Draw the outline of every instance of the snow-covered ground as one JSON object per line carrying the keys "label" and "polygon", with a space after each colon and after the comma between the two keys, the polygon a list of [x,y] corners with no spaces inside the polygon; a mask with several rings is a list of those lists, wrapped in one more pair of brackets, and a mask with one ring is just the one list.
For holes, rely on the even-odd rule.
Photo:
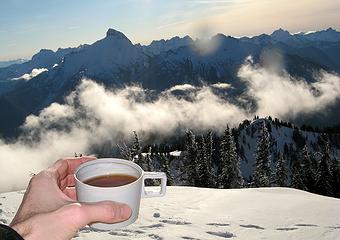
{"label": "snow-covered ground", "polygon": [[[263,239],[277,240],[299,239],[314,240],[328,239],[333,240],[340,239],[340,200],[308,193],[303,191],[286,188],[267,188],[230,190],[183,187],[169,187],[167,195],[163,198],[143,199],[139,218],[136,223],[122,230],[109,232],[93,232],[88,228],[82,229],[76,239],[89,239],[93,240],[108,239],[154,239],[158,240],[187,239],[195,240],[235,238],[234,239],[254,240]],[[0,222],[10,223],[23,195],[22,192],[0,193]]]}

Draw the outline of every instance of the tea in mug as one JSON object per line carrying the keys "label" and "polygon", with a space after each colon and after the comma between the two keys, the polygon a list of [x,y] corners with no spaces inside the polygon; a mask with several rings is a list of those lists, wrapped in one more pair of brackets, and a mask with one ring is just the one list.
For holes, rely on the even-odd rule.
{"label": "tea in mug", "polygon": [[107,175],[97,176],[84,181],[84,183],[92,186],[99,187],[117,187],[129,184],[137,180],[137,177],[129,175],[123,174],[109,174],[111,175]]}

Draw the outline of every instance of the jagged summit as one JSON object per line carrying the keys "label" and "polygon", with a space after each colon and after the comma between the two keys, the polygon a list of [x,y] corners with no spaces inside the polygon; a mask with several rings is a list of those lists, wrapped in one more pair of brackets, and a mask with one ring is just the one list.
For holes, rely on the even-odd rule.
{"label": "jagged summit", "polygon": [[281,28],[277,30],[276,30],[270,35],[274,40],[279,41],[285,42],[292,39],[293,37],[290,33],[290,32]]}
{"label": "jagged summit", "polygon": [[225,34],[221,33],[217,33],[216,35],[211,38],[223,39],[226,39],[227,37]]}
{"label": "jagged summit", "polygon": [[279,33],[289,34],[290,36],[290,32],[282,28],[280,28],[274,31],[273,32],[272,34]]}
{"label": "jagged summit", "polygon": [[290,36],[289,37],[291,36],[290,32],[281,28],[278,28],[280,29],[274,31],[271,35],[273,37],[286,37]]}
{"label": "jagged summit", "polygon": [[228,40],[231,41],[238,41],[237,38],[233,37],[229,35],[228,36],[224,34],[220,33],[216,34],[216,35],[212,37],[212,39],[224,41]]}
{"label": "jagged summit", "polygon": [[170,39],[164,40],[166,39],[157,40],[153,40],[150,45],[146,46],[143,46],[145,52],[153,54],[158,54],[161,52],[170,50],[189,45],[194,42],[190,36],[186,35],[186,36],[182,38],[178,36],[173,37]]}
{"label": "jagged summit", "polygon": [[340,41],[340,32],[339,32],[335,29],[331,27],[327,28],[329,29],[319,31],[311,32],[304,35],[305,38],[312,41],[321,41],[336,42]]}
{"label": "jagged summit", "polygon": [[128,39],[123,33],[111,28],[109,28],[106,33],[106,38],[115,37],[113,38],[124,39]]}
{"label": "jagged summit", "polygon": [[325,31],[328,32],[336,32],[336,30],[334,28],[330,27]]}

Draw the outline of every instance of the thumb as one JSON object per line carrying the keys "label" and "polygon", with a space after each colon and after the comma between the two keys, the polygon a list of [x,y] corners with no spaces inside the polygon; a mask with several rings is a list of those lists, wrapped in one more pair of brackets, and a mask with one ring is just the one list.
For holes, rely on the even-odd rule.
{"label": "thumb", "polygon": [[65,211],[68,211],[67,215],[71,216],[72,222],[77,224],[79,228],[80,228],[91,223],[97,222],[110,223],[116,223],[121,222],[128,219],[131,215],[132,211],[130,207],[126,204],[116,202],[108,201],[101,201],[103,202],[87,203],[75,203],[71,204],[70,209]]}

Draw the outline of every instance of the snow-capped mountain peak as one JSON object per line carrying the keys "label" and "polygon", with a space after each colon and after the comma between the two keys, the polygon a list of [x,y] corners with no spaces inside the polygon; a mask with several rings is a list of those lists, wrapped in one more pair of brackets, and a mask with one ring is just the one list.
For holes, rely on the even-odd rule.
{"label": "snow-capped mountain peak", "polygon": [[336,32],[336,30],[331,27],[330,27],[326,30],[324,31],[328,32]]}
{"label": "snow-capped mountain peak", "polygon": [[292,38],[292,35],[288,31],[281,28],[279,29],[274,31],[271,35],[271,36],[274,40],[281,41],[286,41]]}
{"label": "snow-capped mountain peak", "polygon": [[193,42],[192,38],[190,36],[186,35],[186,36],[182,38],[177,36],[167,40],[162,39],[160,40],[153,40],[149,46],[143,46],[143,50],[148,53],[150,53],[156,55],[160,53],[161,52],[165,52],[174,49],[192,44]]}
{"label": "snow-capped mountain peak", "polygon": [[111,28],[110,27],[106,33],[106,38],[110,38],[121,39],[128,40],[130,41],[123,33]]}
{"label": "snow-capped mountain peak", "polygon": [[340,41],[340,32],[339,32],[334,29],[330,27],[329,29],[313,32],[307,33],[303,36],[309,40],[314,41],[321,41],[332,42],[336,42]]}
{"label": "snow-capped mountain peak", "polygon": [[54,51],[49,49],[41,49],[38,53],[32,56],[32,60],[36,60],[43,59],[47,57],[49,57],[53,55],[54,55]]}

